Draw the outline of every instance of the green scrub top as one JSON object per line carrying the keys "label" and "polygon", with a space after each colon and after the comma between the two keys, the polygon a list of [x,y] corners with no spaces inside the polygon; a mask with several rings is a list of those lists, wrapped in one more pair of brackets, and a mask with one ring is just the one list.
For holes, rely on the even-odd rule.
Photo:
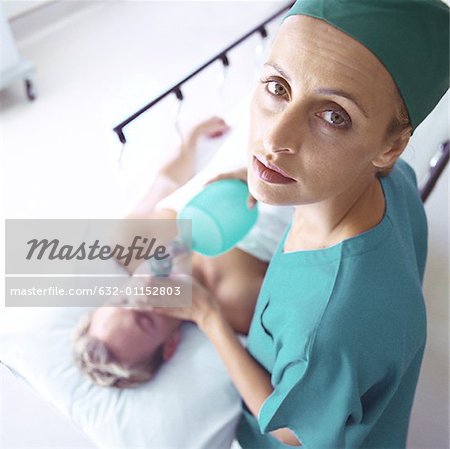
{"label": "green scrub top", "polygon": [[259,296],[247,341],[248,352],[270,373],[274,391],[264,402],[256,419],[243,403],[243,414],[237,429],[237,438],[243,449],[288,448],[268,432],[285,427],[291,429],[306,449],[348,449],[352,448],[395,449],[405,447],[409,418],[423,354],[426,335],[426,319],[422,288],[427,246],[427,224],[414,173],[406,162],[399,160],[389,175],[380,179],[386,202],[385,215],[380,223],[370,230],[331,247],[319,250],[283,252],[288,226],[270,264]]}

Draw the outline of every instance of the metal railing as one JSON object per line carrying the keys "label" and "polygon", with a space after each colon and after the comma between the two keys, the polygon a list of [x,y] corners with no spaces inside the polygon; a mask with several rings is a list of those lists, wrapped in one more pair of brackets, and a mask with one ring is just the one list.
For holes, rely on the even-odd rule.
{"label": "metal railing", "polygon": [[[174,94],[179,101],[183,101],[182,85],[187,82],[212,64],[217,61],[221,61],[224,67],[228,67],[230,64],[227,54],[233,49],[246,40],[254,34],[259,33],[264,40],[268,36],[266,25],[288,10],[295,2],[289,2],[257,26],[252,29],[241,37],[211,58],[206,62],[177,83],[168,89],[115,127],[113,129],[122,144],[126,144],[126,139],[123,130],[126,126],[142,114],[150,109],[162,100],[168,96]],[[436,183],[449,161],[449,141],[445,141],[440,147],[437,153],[431,159],[427,178],[420,187],[420,193],[423,203],[427,200]]]}
{"label": "metal railing", "polygon": [[117,135],[122,144],[126,144],[126,139],[123,130],[126,126],[142,114],[147,111],[168,96],[174,94],[179,101],[183,101],[182,85],[217,61],[221,61],[224,66],[228,67],[230,64],[227,54],[233,49],[254,34],[259,33],[264,40],[268,35],[266,25],[275,19],[286,11],[292,6],[294,2],[290,2],[284,6],[261,23],[214,56],[187,76],[153,100],[112,129]]}
{"label": "metal railing", "polygon": [[420,188],[420,194],[423,202],[425,202],[429,196],[433,189],[437,181],[441,175],[449,161],[450,157],[450,145],[448,140],[441,145],[438,151],[432,158],[429,165],[429,171],[426,180]]}

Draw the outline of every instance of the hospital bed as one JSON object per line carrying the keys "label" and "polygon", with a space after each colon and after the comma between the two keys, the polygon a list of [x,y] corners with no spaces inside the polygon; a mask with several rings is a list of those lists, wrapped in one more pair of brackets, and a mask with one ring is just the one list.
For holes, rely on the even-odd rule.
{"label": "hospital bed", "polygon": [[0,90],[4,89],[17,80],[23,80],[27,97],[32,102],[36,97],[36,90],[33,82],[33,78],[35,74],[35,69],[33,64],[29,61],[21,57],[17,49],[6,17],[4,16],[2,4],[0,2],[0,52],[1,56],[0,61]]}
{"label": "hospital bed", "polygon": [[[163,367],[154,381],[136,389],[122,391],[97,387],[79,373],[72,360],[70,339],[75,324],[86,309],[77,308],[59,309],[33,309],[18,308],[7,310],[0,321],[0,360],[7,369],[18,379],[25,382],[47,402],[66,417],[87,435],[96,447],[108,449],[117,448],[129,449],[138,448],[228,449],[233,443],[234,432],[240,413],[240,399],[227,374],[224,366],[211,344],[192,323],[183,323],[181,344],[173,359]],[[236,148],[242,147],[245,128],[234,130],[209,166],[226,169],[225,162]],[[439,175],[448,160],[449,147],[448,142],[439,151],[439,156],[430,169],[431,174],[424,183],[423,195],[428,196]],[[88,448],[90,443],[79,447]],[[245,123],[243,116],[239,121]]]}
{"label": "hospital bed", "polygon": [[[2,316],[0,324],[0,360],[5,368],[16,378],[26,383],[48,403],[85,433],[96,447],[108,449],[117,448],[149,448],[224,449],[233,444],[234,431],[240,412],[240,399],[230,380],[222,363],[211,344],[192,323],[184,323],[182,327],[182,342],[173,359],[164,366],[155,380],[136,389],[122,391],[97,387],[79,373],[72,362],[70,340],[74,324],[86,310],[81,308],[57,309],[22,309],[10,309]],[[445,141],[445,136],[432,136],[437,142],[429,144],[432,165],[419,159],[419,155],[415,148],[420,144],[413,141],[406,157],[416,169],[422,188],[423,199],[428,197],[448,161],[449,147],[447,142],[439,148],[438,143]],[[247,108],[245,104],[236,113],[236,122],[241,124],[225,142],[212,164],[225,170],[234,168],[223,165],[217,161],[233,160],[229,152],[238,151],[244,144],[247,124],[242,115]],[[429,135],[435,117],[430,117],[424,129],[424,134]],[[182,91],[179,85],[179,90],[169,89],[167,95],[174,93],[182,102]],[[122,143],[126,142],[122,127],[117,128],[119,137]],[[438,149],[438,156],[433,156]],[[245,338],[240,339],[245,345]]]}

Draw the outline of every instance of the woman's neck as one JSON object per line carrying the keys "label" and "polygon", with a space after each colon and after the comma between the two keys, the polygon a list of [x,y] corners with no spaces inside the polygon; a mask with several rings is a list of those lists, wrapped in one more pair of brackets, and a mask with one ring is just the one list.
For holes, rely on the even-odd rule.
{"label": "woman's neck", "polygon": [[379,178],[373,178],[359,189],[353,189],[329,200],[319,203],[297,206],[291,228],[285,242],[284,251],[312,250],[321,249],[335,245],[342,241],[367,231],[375,226],[382,220],[385,210],[385,199]]}

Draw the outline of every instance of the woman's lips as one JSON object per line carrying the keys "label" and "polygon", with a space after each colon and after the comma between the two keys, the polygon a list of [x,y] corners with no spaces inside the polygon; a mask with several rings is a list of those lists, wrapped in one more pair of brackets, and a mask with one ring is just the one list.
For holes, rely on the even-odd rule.
{"label": "woman's lips", "polygon": [[285,176],[278,172],[267,167],[254,156],[253,157],[253,169],[260,179],[269,183],[280,184],[286,184],[296,182],[294,179]]}

